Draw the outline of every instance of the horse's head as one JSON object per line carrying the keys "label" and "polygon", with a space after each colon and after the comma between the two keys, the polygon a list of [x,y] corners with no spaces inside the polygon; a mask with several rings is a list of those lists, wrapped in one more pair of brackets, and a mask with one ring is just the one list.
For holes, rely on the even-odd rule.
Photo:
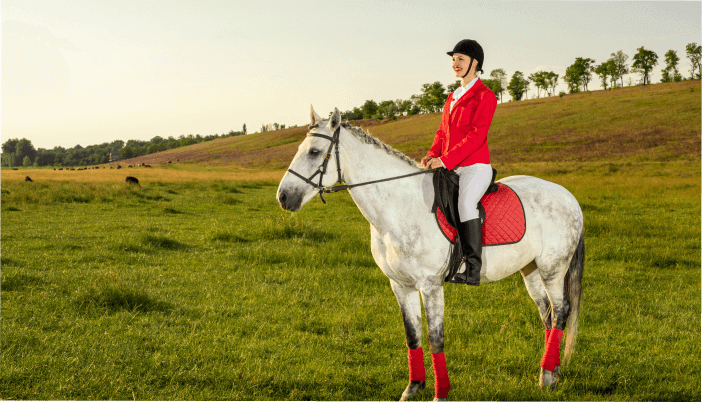
{"label": "horse's head", "polygon": [[337,171],[338,162],[337,157],[332,147],[334,141],[338,141],[338,132],[335,137],[336,130],[340,129],[341,121],[340,111],[336,108],[330,119],[323,119],[311,109],[311,126],[306,139],[299,145],[298,150],[280,184],[277,193],[278,202],[283,209],[295,212],[300,210],[303,206],[319,193],[320,187],[328,187],[334,185],[339,178]]}

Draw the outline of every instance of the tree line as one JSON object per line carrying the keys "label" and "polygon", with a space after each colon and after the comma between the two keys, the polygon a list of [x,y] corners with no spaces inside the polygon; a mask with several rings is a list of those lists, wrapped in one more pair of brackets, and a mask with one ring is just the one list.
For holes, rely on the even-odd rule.
{"label": "tree line", "polygon": [[[651,84],[650,74],[654,67],[658,65],[658,56],[654,51],[645,49],[642,45],[633,57],[631,67],[627,63],[629,56],[621,50],[611,54],[610,58],[598,65],[594,59],[581,57],[577,57],[572,65],[568,66],[565,74],[562,78],[568,88],[569,93],[587,92],[594,73],[600,78],[602,88],[606,90],[614,88],[624,87],[624,75],[631,73],[640,74],[640,81],[635,85],[647,85]],[[555,95],[555,87],[558,77],[556,73],[540,71],[526,77],[518,70],[513,76],[507,88],[514,100],[521,100],[527,93],[530,83],[536,85],[537,93],[536,97],[540,97],[542,89],[549,97]],[[662,71],[662,77],[661,82],[677,82],[685,80],[678,67],[680,60],[676,50],[670,50],[665,53],[665,66]],[[693,42],[686,45],[686,53],[691,65],[689,80],[702,78],[702,73],[700,64],[702,57],[702,46]],[[631,78],[628,79],[628,86],[632,85]],[[566,92],[560,92],[561,97]]]}
{"label": "tree line", "polygon": [[[597,66],[595,59],[578,57],[572,65],[568,67],[562,79],[567,86],[570,94],[587,90],[593,74],[599,75],[603,89],[624,87],[624,75],[631,73],[641,74],[641,79],[636,85],[650,85],[650,73],[658,63],[658,57],[656,53],[643,47],[638,48],[631,66],[627,65],[628,56],[621,50],[611,54],[609,59]],[[449,94],[461,85],[462,81],[458,80],[445,87],[439,82],[423,84],[420,94],[412,95],[409,100],[396,99],[379,102],[368,100],[361,106],[342,112],[342,118],[348,120],[396,118],[398,116],[441,112]],[[503,103],[504,94],[509,94],[514,102],[527,98],[531,83],[536,87],[536,98],[540,98],[542,93],[546,96],[554,96],[560,75],[550,71],[539,71],[527,76],[517,70],[508,82],[505,69],[499,68],[491,71],[488,77],[481,76],[481,81],[494,92],[498,100]],[[678,69],[680,59],[677,55],[677,51],[669,50],[665,55],[665,66],[661,82],[677,82],[685,79]],[[701,79],[700,63],[702,56],[702,46],[690,42],[686,47],[687,56],[691,63],[690,75],[689,79]],[[631,78],[627,85],[632,86]],[[566,93],[561,91],[560,96]]]}
{"label": "tree line", "polygon": [[2,144],[1,165],[9,167],[23,166],[27,167],[31,166],[35,167],[50,166],[60,167],[67,166],[84,166],[102,164],[110,162],[112,154],[118,154],[121,159],[127,159],[221,138],[244,135],[248,132],[245,123],[241,131],[232,130],[226,133],[203,136],[199,135],[182,135],[177,138],[170,136],[166,138],[157,136],[148,141],[130,140],[126,142],[119,140],[108,143],[83,147],[79,145],[67,149],[59,146],[49,149],[40,148],[36,150],[31,142],[25,138],[21,139],[10,139]]}

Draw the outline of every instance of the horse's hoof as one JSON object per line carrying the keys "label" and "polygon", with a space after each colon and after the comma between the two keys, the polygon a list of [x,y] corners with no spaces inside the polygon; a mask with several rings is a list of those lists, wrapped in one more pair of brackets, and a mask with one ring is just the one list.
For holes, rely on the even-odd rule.
{"label": "horse's hoof", "polygon": [[541,372],[539,382],[540,387],[543,389],[556,389],[559,380],[561,375],[560,367],[556,367],[553,372],[545,369],[541,367]]}
{"label": "horse's hoof", "polygon": [[403,393],[400,401],[406,401],[421,391],[425,388],[425,381],[410,381],[407,387]]}

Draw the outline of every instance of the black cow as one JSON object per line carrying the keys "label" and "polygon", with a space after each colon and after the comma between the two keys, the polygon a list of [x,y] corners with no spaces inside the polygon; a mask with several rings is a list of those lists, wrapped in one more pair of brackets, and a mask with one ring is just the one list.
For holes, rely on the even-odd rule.
{"label": "black cow", "polygon": [[134,184],[139,185],[139,182],[137,178],[131,176],[127,176],[125,180],[126,183],[129,184]]}
{"label": "black cow", "polygon": [[26,176],[25,179],[25,181],[32,182],[34,181],[28,176]]}

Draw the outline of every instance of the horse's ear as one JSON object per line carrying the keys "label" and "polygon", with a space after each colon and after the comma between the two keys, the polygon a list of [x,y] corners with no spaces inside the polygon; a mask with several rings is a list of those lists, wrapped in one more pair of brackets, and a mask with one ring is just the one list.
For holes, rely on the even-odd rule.
{"label": "horse's ear", "polygon": [[334,111],[330,118],[330,128],[331,130],[335,130],[340,125],[341,119],[340,113],[338,109],[338,108],[335,107]]}
{"label": "horse's ear", "polygon": [[311,120],[311,124],[309,125],[314,125],[319,123],[322,119],[314,110],[312,104],[311,106],[310,112]]}

